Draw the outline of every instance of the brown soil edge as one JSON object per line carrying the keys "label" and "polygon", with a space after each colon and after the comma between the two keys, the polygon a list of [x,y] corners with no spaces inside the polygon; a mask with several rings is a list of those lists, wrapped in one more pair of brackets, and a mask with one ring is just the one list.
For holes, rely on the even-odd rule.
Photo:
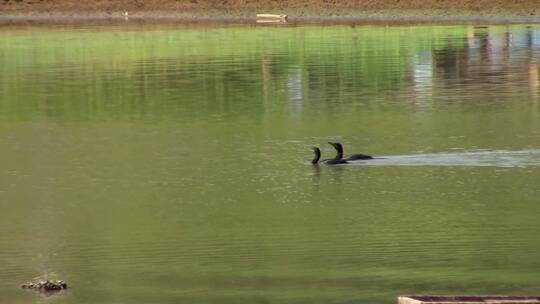
{"label": "brown soil edge", "polygon": [[[321,24],[354,24],[435,23],[493,23],[497,24],[520,23],[540,23],[540,0],[534,0],[396,0],[90,0],[86,1],[76,0],[0,0],[0,25],[19,24],[32,24],[67,23],[82,24],[95,23],[102,24],[126,22],[137,23],[255,23],[255,14],[262,13],[288,14],[290,23],[297,24],[312,23]],[[128,12],[127,19],[124,12]]]}
{"label": "brown soil edge", "polygon": [[[120,25],[124,26],[141,25],[169,24],[210,25],[256,25],[256,17],[242,17],[220,16],[209,17],[205,16],[142,16],[125,18],[116,16],[86,15],[71,15],[65,16],[51,15],[23,16],[19,15],[5,16],[0,15],[0,28],[10,26],[53,25]],[[540,18],[536,17],[532,18],[516,16],[408,16],[382,15],[380,16],[335,16],[331,17],[319,16],[289,17],[288,23],[268,24],[260,24],[260,26],[280,26],[313,25],[407,25],[434,24],[450,25],[465,24],[476,25],[480,24],[487,25],[532,24],[540,24]]]}

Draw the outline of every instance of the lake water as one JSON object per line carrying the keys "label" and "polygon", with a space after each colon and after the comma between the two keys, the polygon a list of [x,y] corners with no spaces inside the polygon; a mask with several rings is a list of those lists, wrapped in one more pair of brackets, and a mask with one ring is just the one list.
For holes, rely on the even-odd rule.
{"label": "lake water", "polygon": [[[0,303],[393,303],[399,294],[540,294],[540,26],[251,26],[55,26],[3,27],[0,34]],[[367,153],[383,159],[342,166],[311,166],[312,146],[320,146],[325,159],[335,154],[328,141],[343,142],[346,153]],[[19,285],[36,277],[64,278],[72,289],[50,297],[19,289]]]}

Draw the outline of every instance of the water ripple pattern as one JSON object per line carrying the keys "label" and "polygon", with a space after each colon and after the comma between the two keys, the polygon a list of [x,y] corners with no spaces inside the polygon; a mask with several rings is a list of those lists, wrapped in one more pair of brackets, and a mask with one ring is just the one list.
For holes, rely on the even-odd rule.
{"label": "water ripple pattern", "polygon": [[351,161],[351,163],[366,166],[477,166],[500,167],[517,167],[540,166],[540,150],[509,151],[503,150],[494,150],[492,151],[476,151],[464,152],[403,155],[381,156],[371,160],[365,160]]}

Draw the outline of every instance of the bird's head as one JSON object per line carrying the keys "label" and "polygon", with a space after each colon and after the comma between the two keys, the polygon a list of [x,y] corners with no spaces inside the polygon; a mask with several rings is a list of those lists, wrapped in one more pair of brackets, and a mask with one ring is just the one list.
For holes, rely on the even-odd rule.
{"label": "bird's head", "polygon": [[328,142],[328,144],[332,145],[335,149],[339,151],[343,151],[343,145],[342,147],[341,143],[337,142]]}

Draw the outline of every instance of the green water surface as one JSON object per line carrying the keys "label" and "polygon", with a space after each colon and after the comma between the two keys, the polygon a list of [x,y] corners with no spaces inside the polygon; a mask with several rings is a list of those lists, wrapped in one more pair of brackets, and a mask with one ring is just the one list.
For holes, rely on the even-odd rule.
{"label": "green water surface", "polygon": [[[540,110],[539,105],[540,27],[523,25],[507,26],[227,26],[175,26],[7,27],[0,30],[0,303],[393,303],[399,294],[540,294],[540,157]],[[343,142],[346,152],[362,152],[394,160],[380,165],[311,166],[312,146],[320,146],[325,158],[334,156],[327,140]],[[65,279],[71,288],[65,293],[48,296],[20,289],[18,285],[39,276]],[[483,151],[471,161],[467,154]],[[422,164],[424,157],[437,160]]]}

